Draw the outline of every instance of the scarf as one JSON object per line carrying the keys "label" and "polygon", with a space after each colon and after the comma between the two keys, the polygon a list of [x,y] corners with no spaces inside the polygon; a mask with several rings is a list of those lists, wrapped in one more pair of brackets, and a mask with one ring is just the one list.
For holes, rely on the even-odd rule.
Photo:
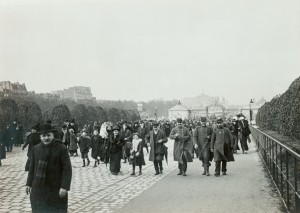
{"label": "scarf", "polygon": [[55,142],[53,141],[51,141],[50,144],[46,145],[42,142],[42,152],[39,159],[37,168],[35,177],[38,185],[45,185],[46,179],[46,172],[48,164],[49,159]]}
{"label": "scarf", "polygon": [[143,140],[139,139],[133,139],[132,142],[132,151],[138,152],[137,151],[139,150],[137,150],[139,143]]}

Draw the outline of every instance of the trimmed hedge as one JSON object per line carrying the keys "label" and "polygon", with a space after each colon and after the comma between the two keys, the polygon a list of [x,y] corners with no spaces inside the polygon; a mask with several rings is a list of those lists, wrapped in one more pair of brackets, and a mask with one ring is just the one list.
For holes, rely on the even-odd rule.
{"label": "trimmed hedge", "polygon": [[280,96],[274,97],[271,101],[264,104],[258,111],[256,118],[257,125],[262,128],[272,130],[287,136],[291,136],[300,139],[300,77],[293,82],[285,93]]}

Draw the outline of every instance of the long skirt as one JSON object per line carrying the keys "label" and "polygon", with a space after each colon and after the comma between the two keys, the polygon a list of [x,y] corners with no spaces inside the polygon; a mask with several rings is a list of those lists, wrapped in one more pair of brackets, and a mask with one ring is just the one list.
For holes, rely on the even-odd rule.
{"label": "long skirt", "polygon": [[241,135],[240,140],[242,151],[248,151],[249,147],[248,149],[247,139],[247,136]]}
{"label": "long skirt", "polygon": [[146,165],[145,162],[144,157],[134,157],[134,158],[129,160],[129,164],[131,165],[140,166]]}
{"label": "long skirt", "polygon": [[110,171],[113,173],[119,173],[121,168],[122,151],[122,150],[119,151],[114,153],[110,153]]}
{"label": "long skirt", "polygon": [[59,196],[59,189],[49,189],[51,188],[45,189],[38,189],[34,187],[33,186],[30,196],[31,205],[33,213],[54,213],[52,212],[59,213],[67,213],[68,205],[68,196],[61,198]]}

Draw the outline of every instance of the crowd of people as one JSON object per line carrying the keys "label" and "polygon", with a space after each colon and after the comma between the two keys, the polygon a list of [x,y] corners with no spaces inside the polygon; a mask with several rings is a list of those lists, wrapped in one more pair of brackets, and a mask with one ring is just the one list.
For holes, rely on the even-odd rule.
{"label": "crowd of people", "polygon": [[[163,174],[163,161],[168,159],[168,147],[165,145],[169,139],[174,140],[173,158],[178,162],[178,175],[187,176],[188,162],[192,162],[196,156],[202,163],[203,171],[202,175],[210,176],[209,168],[213,159],[215,163],[215,176],[226,175],[227,171],[227,162],[234,161],[234,155],[241,149],[243,154],[247,154],[250,131],[248,122],[242,114],[225,121],[221,118],[212,121],[203,116],[198,120],[184,120],[179,118],[175,121],[167,121],[142,120],[131,123],[124,121],[116,123],[108,122],[101,123],[96,122],[92,125],[86,125],[79,130],[74,119],[70,121],[66,120],[61,127],[54,127],[50,119],[43,125],[38,124],[31,127],[31,132],[25,134],[25,144],[20,138],[23,129],[20,123],[16,121],[6,125],[6,129],[1,134],[1,150],[0,159],[5,158],[5,153],[12,151],[13,146],[22,146],[23,151],[28,145],[27,158],[25,169],[28,173],[27,186],[26,190],[30,195],[33,212],[40,212],[42,207],[57,212],[66,212],[67,204],[67,192],[70,188],[72,173],[71,158],[79,156],[82,158],[82,167],[88,167],[93,160],[93,167],[99,166],[101,162],[109,166],[111,174],[118,175],[121,171],[121,161],[132,165],[131,176],[142,175],[142,168],[145,164],[144,148],[154,167],[155,175]],[[55,201],[50,205],[46,202],[50,198]],[[139,171],[135,173],[138,166]]]}

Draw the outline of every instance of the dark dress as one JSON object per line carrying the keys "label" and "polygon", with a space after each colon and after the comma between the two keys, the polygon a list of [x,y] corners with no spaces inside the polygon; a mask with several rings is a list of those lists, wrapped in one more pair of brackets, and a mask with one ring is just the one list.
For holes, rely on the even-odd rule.
{"label": "dark dress", "polygon": [[113,173],[118,173],[120,172],[122,155],[122,147],[124,146],[125,142],[124,138],[120,135],[119,135],[116,137],[113,136],[113,134],[110,138],[110,144],[109,142],[110,148],[110,171]]}
{"label": "dark dress", "polygon": [[[28,175],[26,186],[32,187],[30,197],[32,209],[32,213],[39,213],[43,212],[48,213],[53,212],[66,213],[68,208],[68,196],[61,198],[59,196],[59,192],[60,188],[62,188],[69,191],[70,189],[72,174],[72,169],[70,159],[67,148],[59,141],[54,139],[49,145],[45,146],[43,142],[33,147],[30,168]],[[38,171],[40,160],[43,159],[43,155],[46,149],[49,149],[49,157],[47,161],[46,172],[45,171],[46,176],[43,181],[39,181]]]}
{"label": "dark dress", "polygon": [[[137,147],[137,150],[132,152],[131,154],[132,158],[131,156],[129,162],[130,165],[141,166],[146,165],[145,163],[143,149],[143,142],[141,139]],[[138,156],[135,155],[138,153]]]}
{"label": "dark dress", "polygon": [[100,149],[103,141],[101,136],[99,135],[93,135],[91,139],[91,147],[92,151],[91,154],[92,158],[97,159],[99,156],[100,158]]}

